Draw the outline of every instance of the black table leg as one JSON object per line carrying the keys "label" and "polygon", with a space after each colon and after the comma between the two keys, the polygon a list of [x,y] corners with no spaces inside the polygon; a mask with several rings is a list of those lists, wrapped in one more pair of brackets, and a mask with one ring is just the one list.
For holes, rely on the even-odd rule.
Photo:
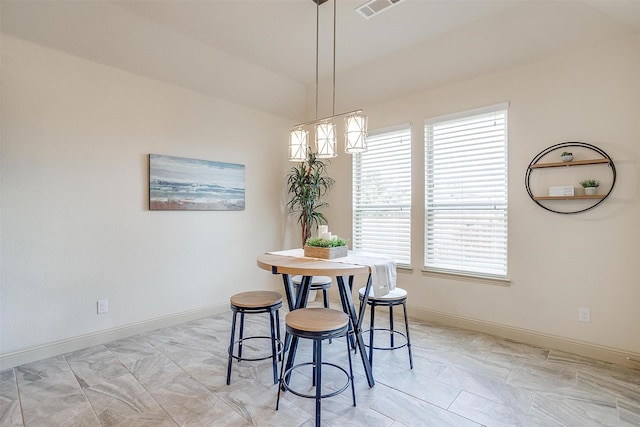
{"label": "black table leg", "polygon": [[[282,274],[283,281],[288,308],[289,311],[291,311],[295,308],[294,301],[294,290],[289,274]],[[278,273],[273,273],[276,274]]]}
{"label": "black table leg", "polygon": [[[297,309],[306,307],[307,302],[312,280],[312,276],[304,276],[298,289],[297,295],[295,295],[291,281],[288,275],[283,275],[288,300],[292,301],[294,294],[295,296],[295,301],[292,306],[291,301],[290,303],[290,311]],[[297,352],[298,337],[293,336],[291,339],[284,371],[286,371],[294,365],[296,350]],[[289,381],[290,373],[286,379],[287,383]],[[285,339],[285,350],[286,346],[287,339]]]}
{"label": "black table leg", "polygon": [[[375,383],[373,376],[372,368],[366,353],[364,341],[363,341],[361,325],[362,319],[358,317],[358,313],[356,310],[351,293],[351,289],[347,287],[342,276],[338,276],[337,279],[340,296],[344,306],[347,308],[347,313],[350,317],[357,345],[360,351],[360,354],[367,378],[370,387],[374,387]],[[369,276],[366,288],[365,299],[371,287],[371,276]],[[352,279],[350,279],[350,283],[352,286]]]}
{"label": "black table leg", "polygon": [[308,298],[310,291],[312,279],[312,276],[303,276],[301,283],[298,289],[298,292],[296,296],[295,305],[295,309],[302,308],[306,308]]}
{"label": "black table leg", "polygon": [[[364,296],[358,315],[358,326],[361,331],[361,327],[365,314],[367,305],[370,291],[371,291],[372,282],[371,275],[369,275],[366,287]],[[352,279],[349,283],[350,289],[353,286]]]}
{"label": "black table leg", "polygon": [[[348,339],[350,344],[350,348],[353,350],[357,350],[356,344],[354,336],[351,332],[354,332],[353,326],[349,328],[349,332]],[[341,297],[341,302],[342,308],[344,313],[349,313],[346,302],[342,296]],[[350,276],[349,281],[349,286],[352,290],[352,286],[353,276]]]}

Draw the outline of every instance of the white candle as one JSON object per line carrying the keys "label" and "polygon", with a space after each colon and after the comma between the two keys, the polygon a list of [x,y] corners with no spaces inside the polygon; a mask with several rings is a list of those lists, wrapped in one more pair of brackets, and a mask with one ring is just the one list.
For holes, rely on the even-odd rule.
{"label": "white candle", "polygon": [[331,240],[337,240],[338,238],[338,236],[336,235],[331,235]]}
{"label": "white candle", "polygon": [[318,228],[318,236],[322,238],[325,233],[328,233],[328,225],[319,225]]}
{"label": "white candle", "polygon": [[330,240],[331,238],[331,234],[330,232],[326,232],[324,233],[320,236],[324,239]]}

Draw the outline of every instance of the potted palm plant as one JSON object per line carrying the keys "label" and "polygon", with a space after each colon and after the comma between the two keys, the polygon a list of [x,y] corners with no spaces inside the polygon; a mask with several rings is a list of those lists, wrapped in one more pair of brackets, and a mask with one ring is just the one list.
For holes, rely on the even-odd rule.
{"label": "potted palm plant", "polygon": [[290,197],[287,206],[292,214],[297,215],[297,220],[301,227],[301,241],[303,247],[307,239],[311,237],[312,229],[320,224],[327,222],[325,216],[320,210],[329,205],[321,199],[325,196],[334,183],[333,179],[327,176],[326,168],[326,164],[310,150],[306,160],[297,166],[292,168],[287,175],[287,180],[288,192]]}

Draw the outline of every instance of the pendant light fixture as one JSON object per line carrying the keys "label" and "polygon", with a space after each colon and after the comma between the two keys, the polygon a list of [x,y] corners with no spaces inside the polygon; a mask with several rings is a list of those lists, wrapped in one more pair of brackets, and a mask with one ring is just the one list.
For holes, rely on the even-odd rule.
{"label": "pendant light fixture", "polygon": [[357,153],[361,153],[366,151],[367,118],[360,110],[347,115],[345,119],[345,152],[350,154]]}
{"label": "pendant light fixture", "polygon": [[333,90],[332,97],[332,116],[326,118],[318,119],[319,81],[319,74],[318,70],[319,58],[319,6],[327,0],[313,0],[316,4],[316,119],[312,121],[295,125],[293,130],[289,131],[289,160],[300,162],[306,160],[309,149],[309,132],[303,129],[306,126],[315,125],[316,157],[321,158],[331,158],[337,156],[337,148],[336,125],[333,120],[339,117],[345,116],[345,152],[353,154],[366,151],[367,118],[361,109],[344,113],[335,114],[335,68],[336,46],[336,0],[333,0],[333,61],[332,86]]}
{"label": "pendant light fixture", "polygon": [[329,158],[336,157],[337,153],[336,148],[337,143],[336,138],[336,124],[326,121],[324,121],[316,126],[316,154],[318,158]]}
{"label": "pendant light fixture", "polygon": [[295,161],[302,162],[306,160],[307,156],[308,146],[308,138],[309,132],[299,127],[289,132],[289,161]]}

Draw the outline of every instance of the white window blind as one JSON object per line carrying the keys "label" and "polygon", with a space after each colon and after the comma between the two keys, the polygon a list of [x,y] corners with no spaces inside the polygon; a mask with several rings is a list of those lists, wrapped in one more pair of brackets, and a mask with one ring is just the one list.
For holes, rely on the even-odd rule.
{"label": "white window blind", "polygon": [[367,151],[353,156],[353,237],[352,248],[385,255],[391,257],[400,265],[411,265],[411,134],[409,125],[405,125],[400,128],[367,136]]}
{"label": "white window blind", "polygon": [[507,274],[507,104],[502,104],[481,112],[469,113],[457,117],[425,122],[425,268],[429,270],[506,278]]}

